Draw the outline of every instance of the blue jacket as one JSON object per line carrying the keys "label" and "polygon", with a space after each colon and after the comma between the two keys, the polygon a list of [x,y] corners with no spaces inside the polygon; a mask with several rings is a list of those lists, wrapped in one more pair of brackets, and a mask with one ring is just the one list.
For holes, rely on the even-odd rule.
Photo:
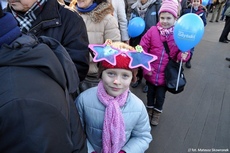
{"label": "blue jacket", "polygon": [[189,13],[193,13],[197,14],[199,17],[200,15],[200,17],[202,20],[204,24],[205,27],[207,23],[206,20],[206,10],[203,6],[199,6],[198,10],[194,10],[196,9],[192,8],[192,12],[191,11],[191,6],[190,6],[182,12],[182,15]]}
{"label": "blue jacket", "polygon": [[[151,143],[152,137],[150,131],[151,129],[149,123],[149,119],[144,103],[137,97],[133,93],[129,92],[127,100],[125,104],[121,109],[123,115],[125,126],[126,144],[121,148],[127,153],[144,153],[149,146],[150,141]],[[95,151],[98,153],[102,153],[102,139],[103,121],[104,117],[105,107],[97,98],[97,87],[94,87],[87,90],[80,94],[76,101],[76,106],[78,109],[82,123],[86,133],[88,141],[88,153]]]}

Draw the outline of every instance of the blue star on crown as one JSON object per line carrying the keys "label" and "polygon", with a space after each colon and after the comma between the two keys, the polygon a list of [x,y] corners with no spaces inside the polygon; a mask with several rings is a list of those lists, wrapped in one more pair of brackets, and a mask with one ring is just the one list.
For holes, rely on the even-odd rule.
{"label": "blue star on crown", "polygon": [[149,54],[143,51],[142,47],[138,45],[139,46],[136,46],[135,50],[130,51],[128,50],[123,50],[113,47],[111,41],[110,44],[106,43],[102,45],[94,44],[90,44],[89,47],[95,54],[94,58],[93,59],[94,62],[99,62],[104,60],[111,64],[112,65],[116,65],[116,56],[120,54],[125,53],[131,60],[129,66],[132,70],[132,68],[142,67],[149,71],[151,70],[151,68],[150,63],[156,60],[157,58],[157,56]]}

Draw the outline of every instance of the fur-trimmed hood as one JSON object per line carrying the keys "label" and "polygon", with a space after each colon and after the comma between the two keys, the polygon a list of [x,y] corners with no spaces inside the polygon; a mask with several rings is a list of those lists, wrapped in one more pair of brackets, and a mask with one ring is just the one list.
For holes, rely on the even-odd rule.
{"label": "fur-trimmed hood", "polygon": [[114,9],[111,3],[107,2],[102,2],[104,3],[100,3],[95,9],[90,12],[85,13],[79,12],[77,13],[84,14],[88,14],[93,22],[98,23],[102,21],[104,17],[108,14],[113,14]]}

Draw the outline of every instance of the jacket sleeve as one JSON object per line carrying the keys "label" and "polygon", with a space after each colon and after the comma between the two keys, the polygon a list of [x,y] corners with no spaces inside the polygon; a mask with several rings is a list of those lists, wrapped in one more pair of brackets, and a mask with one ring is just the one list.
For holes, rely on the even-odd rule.
{"label": "jacket sleeve", "polygon": [[[83,128],[85,129],[84,120],[83,115],[84,117],[83,112],[84,112],[83,108],[84,110],[83,96],[80,94],[77,98],[75,102],[75,104],[79,114],[81,122]],[[87,138],[87,143],[88,153],[93,153],[91,152],[95,151],[92,145]]]}
{"label": "jacket sleeve", "polygon": [[87,151],[87,145],[86,136],[84,130],[83,130],[79,115],[72,99],[70,101],[70,122],[72,137],[72,141],[74,145],[74,149],[73,153],[86,153]]}
{"label": "jacket sleeve", "polygon": [[145,52],[149,53],[149,49],[151,48],[151,38],[152,36],[151,27],[144,35],[141,39],[140,44]]}
{"label": "jacket sleeve", "polygon": [[129,40],[128,31],[127,26],[128,28],[126,15],[125,8],[125,4],[123,0],[118,3],[118,1],[114,2],[117,4],[115,4],[117,8],[117,15],[119,27],[121,35],[121,39],[122,41],[126,41]]}
{"label": "jacket sleeve", "polygon": [[[190,58],[191,54],[190,51],[186,51],[188,54],[185,60],[182,61],[183,62],[187,62]],[[180,51],[177,55],[177,60],[180,61],[181,61],[181,58],[182,60],[181,54],[184,53]]]}
{"label": "jacket sleeve", "polygon": [[201,17],[202,20],[204,24],[205,27],[207,23],[206,18],[206,12],[204,11]]}
{"label": "jacket sleeve", "polygon": [[81,16],[79,15],[75,12],[75,18],[72,18],[70,23],[67,25],[66,29],[66,33],[65,40],[63,40],[64,44],[61,44],[65,47],[73,61],[77,69],[80,80],[81,82],[85,78],[89,68],[89,51],[88,46],[89,42],[87,33],[86,26]]}
{"label": "jacket sleeve", "polygon": [[[144,35],[141,39],[140,44],[145,52],[148,53],[149,53],[151,46],[151,41],[152,33],[151,35],[152,31],[151,33],[151,27]],[[145,69],[143,69],[143,76],[145,77],[148,72],[149,74],[149,71]],[[150,68],[153,70],[153,67]],[[152,64],[151,65],[152,67]]]}
{"label": "jacket sleeve", "polygon": [[129,140],[126,144],[121,150],[123,150],[127,153],[143,153],[147,150],[152,139],[151,132],[150,134],[151,128],[149,122],[149,118],[145,107],[146,106],[142,105],[142,111],[138,120],[131,134],[131,136]]}

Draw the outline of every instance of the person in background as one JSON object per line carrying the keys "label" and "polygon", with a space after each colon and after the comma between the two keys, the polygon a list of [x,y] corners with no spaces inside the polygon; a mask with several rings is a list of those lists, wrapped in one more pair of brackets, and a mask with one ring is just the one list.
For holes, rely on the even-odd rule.
{"label": "person in background", "polygon": [[[150,27],[156,25],[159,20],[158,16],[158,12],[160,8],[161,4],[161,0],[137,0],[131,7],[131,15],[130,20],[136,17],[140,17],[144,19],[145,23],[145,29],[142,34],[136,37],[130,38],[130,40],[129,44],[134,47],[138,45],[139,45],[141,39],[143,35],[147,32]],[[131,84],[132,87],[135,88],[140,84],[141,84],[143,77],[143,72],[141,68],[140,67],[138,71],[137,78],[138,78],[136,82]],[[148,90],[148,86],[146,85],[145,85],[142,90],[145,94]]]}
{"label": "person in background", "polygon": [[206,5],[207,10],[206,14],[206,18],[208,18],[208,14],[211,13],[212,13],[213,4],[213,0],[209,0],[207,6]]}
{"label": "person in background", "polygon": [[64,47],[55,39],[43,36],[38,38],[22,34],[19,27],[17,26],[17,22],[11,13],[3,13],[0,7],[0,25],[1,29],[0,34],[0,83],[1,81],[0,91],[0,153],[31,153],[35,152],[44,153],[87,153],[86,137],[81,125],[80,118],[71,96],[76,90],[75,84],[79,84],[78,74],[74,64]]}
{"label": "person in background", "polygon": [[129,20],[131,15],[132,10],[131,7],[136,1],[137,3],[137,0],[124,0],[126,5],[127,5],[126,8],[126,12],[127,20]]}
{"label": "person in background", "polygon": [[[141,39],[140,44],[147,53],[154,55],[158,57],[156,61],[150,63],[151,67],[151,71],[143,70],[143,74],[149,88],[147,94],[147,103],[146,107],[150,118],[150,124],[154,126],[158,125],[159,123],[160,116],[163,111],[163,106],[167,89],[165,85],[165,69],[169,61],[169,55],[172,60],[177,61],[181,61],[186,62],[190,57],[190,51],[182,53],[176,45],[174,39],[173,35],[174,27],[176,21],[178,17],[179,10],[179,5],[177,1],[168,0],[164,0],[161,7],[159,11],[159,21],[156,26],[152,26],[145,34]],[[170,51],[168,55],[164,47],[163,42],[166,42]]]}
{"label": "person in background", "polygon": [[[137,69],[129,67],[131,60],[124,52],[115,57],[116,64],[113,65],[105,60],[100,60],[101,62],[99,68],[101,80],[97,87],[91,88],[81,93],[76,100],[76,106],[80,115],[83,127],[86,131],[87,139],[87,144],[89,153],[102,153],[100,152],[109,153],[144,153],[147,149],[152,139],[150,128],[148,115],[143,102],[129,90],[130,82],[136,80]],[[135,50],[131,47],[124,43],[119,42],[110,44],[112,47],[117,46],[120,48],[127,50]]]}
{"label": "person in background", "polygon": [[[194,13],[198,15],[202,20],[204,24],[205,27],[207,23],[206,20],[206,14],[207,10],[202,4],[202,0],[191,0],[190,4],[189,4],[187,9],[185,9],[182,13],[182,15],[189,13]],[[190,51],[191,55],[189,60],[185,63],[186,68],[191,68],[191,60],[194,53],[194,48],[195,50],[194,46]]]}
{"label": "person in background", "polygon": [[128,45],[129,41],[129,37],[128,32],[127,26],[128,28],[126,13],[126,6],[124,0],[110,0],[113,6],[114,10],[113,14],[116,18],[118,21],[118,23],[121,35],[121,41],[127,43]]}
{"label": "person in background", "polygon": [[223,4],[224,4],[226,0],[213,0],[212,11],[213,9],[211,18],[209,22],[213,22],[213,21],[215,17],[215,22],[219,22],[219,20],[223,6]]}
{"label": "person in background", "polygon": [[229,31],[230,33],[230,5],[225,12],[224,16],[225,14],[225,24],[220,37],[219,40],[219,42],[226,43],[228,43],[230,40],[229,38],[228,40]]}
{"label": "person in background", "polygon": [[221,16],[220,20],[223,21],[224,21],[224,19],[225,15],[224,15],[227,9],[230,5],[230,0],[226,0],[226,2],[225,2],[223,10]]}
{"label": "person in background", "polygon": [[68,52],[76,67],[81,81],[85,78],[89,68],[89,61],[88,38],[85,24],[81,17],[74,10],[70,10],[66,5],[60,3],[56,0],[8,0],[8,4],[7,11],[12,13],[18,22],[21,30],[24,33],[30,33],[36,36],[46,36],[51,37],[59,41],[65,48]]}
{"label": "person in background", "polygon": [[180,12],[179,16],[181,16],[183,13],[186,8],[187,10],[188,4],[188,0],[183,0],[179,1],[181,8],[180,7]]}
{"label": "person in background", "polygon": [[[76,0],[72,0],[70,7],[76,9],[83,19],[86,25],[87,31],[88,36],[90,44],[103,44],[107,39],[111,39],[113,41],[121,41],[121,37],[116,18],[112,15],[114,10],[113,9],[112,4],[106,0],[84,0],[78,1]],[[90,52],[90,66],[89,70],[85,79],[80,85],[80,92],[81,92],[91,87],[97,86],[99,82],[98,73],[98,64],[92,61],[94,55]]]}

